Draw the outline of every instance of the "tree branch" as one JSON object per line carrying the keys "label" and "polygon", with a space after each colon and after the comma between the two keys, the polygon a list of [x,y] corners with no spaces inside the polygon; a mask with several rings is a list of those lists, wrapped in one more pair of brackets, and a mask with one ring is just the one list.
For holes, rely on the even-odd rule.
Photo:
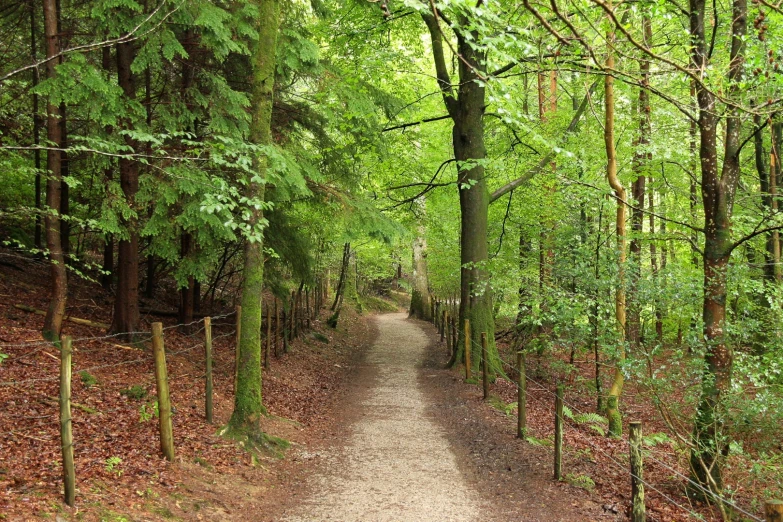
{"label": "tree branch", "polygon": [[[550,163],[557,153],[552,149],[540,159],[537,164],[520,177],[506,184],[493,192],[490,197],[490,203],[492,203],[507,193],[514,190],[528,181],[541,172],[546,165]],[[597,79],[589,88],[560,141],[561,144],[567,140],[570,134],[576,130],[579,122],[588,104],[589,98],[598,85]]]}

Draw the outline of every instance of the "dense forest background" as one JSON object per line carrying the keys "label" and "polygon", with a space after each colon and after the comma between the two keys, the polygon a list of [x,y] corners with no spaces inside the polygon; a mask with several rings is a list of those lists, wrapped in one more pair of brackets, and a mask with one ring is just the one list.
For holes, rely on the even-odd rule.
{"label": "dense forest background", "polygon": [[[738,496],[745,507],[783,492],[780,427],[783,422],[783,366],[780,185],[783,132],[781,59],[783,7],[767,0],[692,0],[416,1],[160,0],[7,0],[0,5],[0,189],[0,268],[20,257],[47,263],[52,291],[41,335],[57,344],[70,309],[69,290],[76,280],[101,284],[110,297],[110,333],[133,343],[145,314],[174,313],[180,325],[243,305],[237,391],[229,431],[260,439],[263,294],[288,312],[301,296],[329,310],[329,323],[337,325],[344,297],[355,306],[402,288],[412,294],[411,315],[432,320],[436,301],[448,300],[459,330],[451,365],[462,365],[466,319],[473,343],[489,335],[489,373],[500,380],[514,376],[513,354],[520,349],[552,379],[566,382],[606,420],[609,437],[623,433],[624,387],[631,386],[634,403],[653,411],[661,437],[692,498],[715,504],[727,519],[733,510],[715,498]],[[742,486],[751,474],[755,490],[751,498]],[[473,369],[480,369],[480,350],[472,350]]]}

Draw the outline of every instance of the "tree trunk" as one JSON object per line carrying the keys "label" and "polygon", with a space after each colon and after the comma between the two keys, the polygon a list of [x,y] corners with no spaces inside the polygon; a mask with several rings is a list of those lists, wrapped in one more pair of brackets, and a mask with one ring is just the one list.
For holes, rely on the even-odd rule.
{"label": "tree trunk", "polygon": [[344,246],[343,255],[339,280],[336,288],[334,301],[331,307],[332,314],[327,321],[328,325],[333,328],[336,328],[338,322],[343,300],[345,285],[348,274],[350,255],[350,243],[345,243]]}
{"label": "tree trunk", "polygon": [[[764,147],[763,138],[763,132],[761,124],[761,116],[757,114],[753,116],[756,129],[754,135],[754,148],[755,164],[760,183],[761,201],[766,213],[773,215],[776,213],[778,204],[776,196],[777,190],[777,166],[774,145],[774,127],[772,139],[772,150],[769,156],[769,164],[767,164],[767,154]],[[780,249],[778,231],[767,233],[765,248],[765,260],[763,269],[765,280],[769,283],[780,281],[780,272],[779,268],[780,258]],[[769,301],[764,297],[761,303],[769,307]]]}
{"label": "tree trunk", "polygon": [[[47,153],[47,166],[48,172],[46,202],[47,207],[45,220],[46,240],[50,261],[51,287],[50,301],[42,331],[44,338],[51,341],[59,340],[65,313],[67,294],[67,277],[64,254],[62,250],[60,230],[61,222],[59,215],[62,182],[61,161],[61,151],[49,149]],[[58,13],[56,0],[44,0],[43,4],[47,59],[60,53],[60,39],[58,33]],[[47,101],[47,138],[50,142],[58,144],[61,139],[61,129],[58,119],[59,108]],[[55,78],[57,60],[51,59],[46,62],[46,74],[48,79]]]}
{"label": "tree trunk", "polygon": [[[178,314],[178,320],[181,325],[181,331],[188,334],[191,328],[187,325],[193,321],[194,307],[193,291],[194,281],[193,276],[188,276],[186,285],[180,289],[180,298]],[[180,260],[187,260],[191,252],[192,237],[190,233],[183,231],[180,237],[181,242],[180,255]]]}
{"label": "tree trunk", "polygon": [[[607,73],[604,80],[605,94],[605,115],[604,138],[607,160],[607,179],[617,200],[616,223],[616,240],[618,271],[615,294],[615,316],[618,335],[617,353],[614,358],[614,376],[607,400],[607,416],[609,420],[609,432],[611,436],[619,437],[622,432],[622,419],[619,409],[619,401],[624,383],[624,375],[622,369],[625,357],[626,302],[625,283],[626,245],[626,191],[617,175],[617,163],[614,136],[614,113],[615,109],[614,92],[614,77]],[[614,33],[611,29],[607,35],[607,51],[606,68],[610,71],[614,69],[615,61],[613,51]],[[612,9],[611,0],[608,7]]]}
{"label": "tree trunk", "polygon": [[[638,297],[638,288],[641,277],[641,261],[644,207],[645,203],[645,188],[646,174],[652,156],[648,149],[651,135],[651,112],[649,92],[650,61],[644,57],[639,62],[642,81],[642,85],[639,90],[638,110],[639,122],[639,133],[636,142],[636,150],[634,155],[633,166],[636,178],[632,186],[632,197],[634,206],[631,219],[633,235],[630,243],[631,263],[631,273],[629,279],[629,294],[628,299],[630,304],[627,329],[628,339],[632,347],[638,345],[640,341],[640,317],[642,305]],[[651,45],[652,35],[651,20],[650,13],[646,7],[642,7],[642,45],[647,46]]]}
{"label": "tree trunk", "polygon": [[[485,89],[477,74],[485,68],[486,52],[475,45],[479,34],[464,28],[469,26],[469,21],[460,15],[454,30],[457,38],[457,50],[460,57],[458,91],[454,91],[444,58],[442,36],[439,19],[431,13],[422,13],[430,34],[437,78],[444,103],[453,123],[452,136],[454,156],[459,167],[458,180],[461,217],[461,271],[459,323],[461,327],[468,318],[471,326],[471,341],[474,347],[481,347],[481,334],[485,332],[488,342],[489,373],[492,378],[501,368],[494,337],[494,320],[488,268],[488,215],[489,195],[484,166],[481,162],[486,158],[483,121],[485,106]],[[464,331],[461,331],[458,347],[450,362],[451,366],[459,364],[464,357]],[[479,368],[481,349],[473,349],[471,353],[474,367]]]}
{"label": "tree trunk", "polygon": [[[37,149],[40,144],[41,119],[39,113],[39,95],[34,93],[32,97],[32,105],[33,141],[36,148],[33,153],[34,157],[35,177],[35,205],[36,211],[34,233],[34,244],[37,249],[42,249],[42,204],[41,151]],[[36,15],[36,2],[30,1],[30,43],[31,59],[33,63],[37,63],[37,38]],[[32,86],[34,90],[39,83],[40,75],[38,67],[32,67]]]}
{"label": "tree trunk", "polygon": [[[723,432],[724,418],[721,410],[724,394],[730,390],[733,355],[731,348],[726,344],[725,329],[727,285],[727,268],[733,246],[731,242],[731,218],[735,192],[739,181],[740,167],[739,160],[741,123],[739,109],[733,106],[726,109],[726,130],[723,165],[720,173],[718,168],[717,103],[715,95],[699,84],[696,90],[699,111],[700,159],[702,174],[702,199],[705,215],[703,330],[706,347],[701,396],[695,416],[693,442],[690,458],[692,478],[703,487],[717,493],[722,489],[722,468],[730,443]],[[746,0],[733,0],[731,58],[729,69],[729,95],[736,95],[742,71],[747,10]],[[692,39],[692,61],[696,71],[706,71],[709,59],[705,34],[705,0],[690,0],[690,32]],[[703,497],[700,491],[694,491],[696,496]]]}
{"label": "tree trunk", "polygon": [[[70,175],[70,163],[68,153],[64,151],[68,148],[67,125],[67,112],[65,103],[60,103],[60,116],[59,123],[61,130],[59,146],[61,150],[61,175],[64,179]],[[66,262],[70,252],[70,225],[67,219],[60,219],[60,225],[61,245]],[[61,218],[66,217],[70,214],[70,204],[69,187],[66,181],[61,182],[61,191],[60,206],[59,210]]]}
{"label": "tree trunk", "polygon": [[104,239],[103,262],[101,279],[101,283],[104,289],[109,289],[113,280],[114,262],[114,236],[111,234],[105,234]]}
{"label": "tree trunk", "polygon": [[[120,240],[118,247],[117,289],[111,333],[127,333],[127,337],[133,337],[132,332],[137,332],[139,325],[138,294],[138,244],[139,238],[136,214],[139,212],[134,201],[139,187],[139,168],[137,162],[126,158],[119,158],[120,184],[127,203],[132,212],[132,217],[122,220],[128,237]],[[135,99],[135,81],[131,68],[135,55],[135,42],[117,43],[116,50],[118,82],[126,98]],[[125,143],[132,150],[136,150],[137,143],[131,137],[126,135]],[[120,124],[128,130],[132,130],[132,122],[125,118]]]}
{"label": "tree trunk", "polygon": [[[264,258],[262,241],[263,235],[255,230],[263,221],[263,212],[260,205],[251,205],[250,227],[257,236],[247,239],[245,244],[244,271],[241,300],[242,307],[241,332],[239,343],[238,372],[234,408],[229,424],[230,429],[255,437],[260,437],[260,418],[265,412],[262,400],[261,347],[262,303]],[[257,20],[258,39],[252,53],[251,101],[252,115],[250,130],[250,141],[256,145],[267,146],[272,144],[271,121],[274,91],[275,57],[280,11],[278,0],[254,0],[258,9]],[[264,184],[250,180],[247,189],[247,197],[260,202],[264,197]],[[259,179],[265,180],[267,176],[268,160],[264,155],[255,159]]]}
{"label": "tree trunk", "polygon": [[[432,320],[431,311],[428,276],[426,259],[427,253],[427,248],[425,236],[425,228],[422,224],[419,228],[417,237],[414,239],[412,248],[413,252],[413,263],[412,292],[410,310],[409,316],[428,321]],[[420,203],[420,208],[423,209],[425,205]]]}

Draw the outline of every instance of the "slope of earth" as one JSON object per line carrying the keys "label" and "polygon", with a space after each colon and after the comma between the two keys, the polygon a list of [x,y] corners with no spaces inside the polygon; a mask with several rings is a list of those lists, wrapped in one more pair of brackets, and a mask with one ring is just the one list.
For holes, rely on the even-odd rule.
{"label": "slope of earth", "polygon": [[[13,307],[14,303],[44,310],[47,302],[47,265],[34,259],[16,255],[5,258],[0,274],[0,351],[9,356],[0,365],[0,496],[0,521],[57,520],[248,520],[266,502],[267,492],[286,484],[291,459],[255,458],[215,434],[228,420],[233,404],[234,346],[234,318],[218,311],[213,314],[214,360],[214,425],[204,419],[204,323],[199,319],[184,333],[175,327],[175,319],[164,320],[167,361],[174,413],[175,462],[169,463],[160,456],[157,430],[155,382],[149,339],[150,323],[160,319],[151,316],[143,317],[139,342],[131,344],[106,336],[103,329],[65,322],[64,334],[74,337],[73,376],[73,426],[77,491],[75,509],[63,505],[58,406],[59,354],[53,346],[40,340],[43,317]],[[333,411],[364,348],[370,344],[375,333],[369,321],[346,305],[337,330],[326,327],[321,320],[312,320],[312,327],[291,343],[289,352],[271,356],[271,369],[264,374],[264,400],[271,414],[264,422],[265,431],[291,441],[294,447],[322,438],[334,421]],[[105,324],[110,320],[112,296],[97,285],[72,276],[67,314]]]}

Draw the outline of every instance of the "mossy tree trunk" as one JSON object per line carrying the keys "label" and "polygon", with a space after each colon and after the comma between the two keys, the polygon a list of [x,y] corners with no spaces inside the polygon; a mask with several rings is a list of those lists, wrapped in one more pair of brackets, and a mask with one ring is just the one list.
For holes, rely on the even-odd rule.
{"label": "mossy tree trunk", "polygon": [[[480,368],[481,350],[481,333],[487,333],[491,377],[501,368],[494,337],[495,328],[488,268],[488,210],[490,199],[485,172],[484,161],[486,157],[483,121],[485,106],[485,89],[478,75],[485,69],[487,52],[474,44],[480,39],[477,31],[466,29],[471,23],[462,15],[458,16],[453,27],[457,42],[459,81],[457,91],[453,87],[444,55],[441,14],[435,11],[422,14],[430,34],[437,78],[445,106],[453,123],[452,136],[454,155],[459,169],[458,182],[461,216],[461,277],[459,323],[461,327],[467,318],[471,323],[472,361],[475,368]],[[451,361],[451,365],[458,365],[464,357],[464,331],[460,331],[460,341]]]}
{"label": "mossy tree trunk", "polygon": [[[638,297],[638,288],[641,277],[643,222],[645,202],[645,184],[648,167],[652,158],[649,148],[651,133],[651,112],[649,90],[650,61],[643,56],[639,62],[642,79],[638,101],[639,132],[635,144],[636,149],[633,160],[633,168],[636,178],[633,183],[632,188],[633,207],[631,220],[633,235],[630,242],[631,270],[629,281],[629,310],[627,328],[627,336],[632,348],[640,344],[640,320],[641,310],[643,305]],[[652,37],[651,20],[650,11],[643,7],[642,16],[642,44],[649,47]]]}
{"label": "mossy tree trunk", "polygon": [[430,301],[429,285],[426,256],[427,256],[427,244],[424,235],[424,227],[420,225],[417,237],[414,239],[412,248],[413,254],[412,293],[409,315],[418,319],[432,321],[432,309]]}
{"label": "mossy tree trunk", "polygon": [[[262,299],[263,281],[263,244],[259,233],[246,240],[244,255],[244,277],[241,300],[242,310],[237,379],[234,409],[228,425],[232,430],[252,436],[261,434],[259,420],[265,412],[262,399],[261,350]],[[259,145],[270,145],[272,141],[271,126],[275,73],[275,56],[280,12],[278,0],[254,0],[258,10],[258,38],[252,57],[252,89],[251,100],[252,114],[250,138],[253,143]],[[262,201],[264,197],[264,182],[250,180],[247,187],[247,195],[251,200]],[[254,205],[250,220],[251,227],[256,230],[262,221],[263,213],[261,205]],[[264,181],[267,177],[267,159],[262,156],[256,159],[257,178]]]}
{"label": "mossy tree trunk", "polygon": [[[624,384],[624,375],[622,369],[625,356],[626,304],[625,281],[626,247],[626,191],[618,177],[614,128],[615,118],[614,79],[611,74],[607,74],[604,81],[605,95],[605,114],[604,137],[607,160],[607,180],[615,195],[617,207],[616,214],[616,240],[618,271],[615,294],[615,316],[618,335],[617,351],[614,357],[614,376],[607,398],[607,416],[609,420],[609,435],[620,436],[622,431],[622,419],[619,409],[619,400]],[[615,61],[613,52],[614,32],[611,28],[607,34],[607,50],[606,69],[610,71],[614,69]],[[610,1],[609,8],[613,8]]]}
{"label": "mossy tree trunk", "polygon": [[[723,403],[731,387],[733,360],[733,353],[726,341],[725,324],[726,317],[727,271],[730,256],[735,245],[731,241],[731,218],[735,194],[740,176],[740,153],[742,141],[740,108],[732,107],[726,109],[723,166],[718,168],[718,116],[716,95],[699,83],[696,88],[699,117],[698,123],[700,143],[699,153],[702,175],[702,200],[705,216],[705,245],[703,253],[704,283],[703,312],[703,335],[706,345],[701,394],[694,421],[693,446],[690,457],[692,478],[701,486],[716,493],[722,489],[722,467],[730,445],[724,432]],[[747,23],[747,0],[732,0],[732,35],[728,75],[730,96],[737,96],[744,63],[744,41]],[[706,0],[690,0],[690,27],[693,44],[691,54],[694,70],[707,71],[709,63],[709,55],[705,24]],[[694,491],[697,497],[704,497],[700,491]]]}

